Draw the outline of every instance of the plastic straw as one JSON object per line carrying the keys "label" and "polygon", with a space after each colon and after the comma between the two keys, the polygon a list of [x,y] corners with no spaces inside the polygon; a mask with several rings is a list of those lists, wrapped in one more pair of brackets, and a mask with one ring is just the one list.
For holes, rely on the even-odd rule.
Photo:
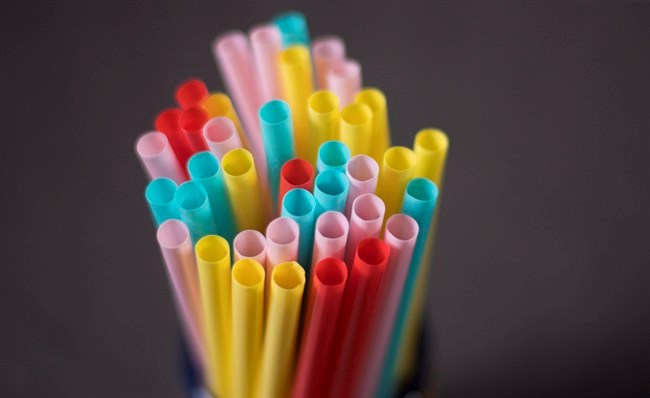
{"label": "plastic straw", "polygon": [[389,124],[386,99],[382,91],[376,88],[366,88],[356,94],[354,103],[367,105],[372,110],[373,116],[372,129],[369,154],[380,164],[384,153],[391,145]]}
{"label": "plastic straw", "polygon": [[243,147],[248,148],[249,146],[248,140],[241,125],[239,118],[229,96],[221,92],[217,92],[212,94],[203,102],[203,107],[208,113],[210,119],[218,117],[226,117],[232,121],[237,131],[241,143]]}
{"label": "plastic straw", "polygon": [[314,230],[314,226],[316,218],[316,201],[313,195],[308,191],[301,188],[289,190],[283,199],[281,216],[293,219],[298,225],[300,230],[299,239],[298,262],[308,268],[311,263],[311,258],[313,246]]}
{"label": "plastic straw", "polygon": [[335,367],[330,396],[343,396],[347,397],[351,396],[352,376],[357,374],[359,367],[363,365],[360,361],[360,351],[370,330],[373,312],[375,308],[381,281],[385,270],[390,251],[389,246],[384,242],[376,238],[368,238],[359,242],[347,285],[345,291],[336,333],[334,362]]}
{"label": "plastic straw", "polygon": [[231,242],[235,235],[235,225],[230,202],[226,189],[224,178],[217,159],[211,152],[200,152],[191,157],[188,163],[188,170],[192,179],[203,186],[207,194],[217,233]]}
{"label": "plastic straw", "polygon": [[346,174],[350,183],[349,187],[345,213],[349,219],[351,214],[352,205],[355,199],[362,194],[371,193],[375,193],[378,180],[379,170],[378,163],[372,158],[366,155],[356,155],[349,160],[346,165]]}
{"label": "plastic straw", "polygon": [[180,218],[188,227],[193,242],[196,242],[204,236],[217,233],[217,230],[206,190],[201,184],[195,181],[189,181],[182,184],[175,193],[175,200],[180,213]]}
{"label": "plastic straw", "polygon": [[327,141],[321,145],[318,151],[317,166],[318,174],[326,170],[331,169],[342,172],[346,172],[346,165],[350,158],[350,151],[346,145],[340,141]]}
{"label": "plastic straw", "polygon": [[308,100],[309,133],[310,149],[308,160],[313,164],[316,162],[318,151],[324,142],[339,139],[340,121],[340,108],[339,101],[336,95],[330,91],[322,90],[311,95]]}
{"label": "plastic straw", "polygon": [[326,76],[326,88],[337,95],[340,101],[340,106],[344,107],[354,102],[355,95],[361,90],[362,81],[361,74],[361,66],[357,61],[348,59],[337,63],[331,67]]}
{"label": "plastic straw", "polygon": [[279,58],[280,72],[283,96],[291,108],[293,120],[294,138],[297,156],[301,158],[308,159],[310,145],[308,141],[309,133],[309,125],[307,105],[308,100],[313,91],[313,87],[311,63],[309,49],[303,46],[292,46],[282,51]]}
{"label": "plastic straw", "polygon": [[279,81],[279,74],[277,61],[279,54],[282,50],[282,43],[281,34],[277,26],[270,24],[264,24],[252,28],[249,33],[249,37],[254,56],[259,86],[260,101],[264,103],[281,97],[281,89]]}
{"label": "plastic straw", "polygon": [[286,262],[278,265],[273,269],[270,295],[269,312],[267,316],[258,388],[256,396],[271,397],[282,397],[288,395],[293,374],[296,339],[300,315],[301,304],[305,282],[305,271],[297,262]]}
{"label": "plastic straw", "polygon": [[257,260],[247,258],[236,261],[232,269],[232,311],[234,315],[232,320],[233,330],[233,356],[234,396],[239,397],[251,396],[254,388],[253,382],[255,379],[257,367],[259,363],[262,344],[263,328],[265,275],[263,266]]}
{"label": "plastic straw", "polygon": [[386,206],[386,218],[398,212],[402,205],[405,189],[407,184],[412,177],[415,166],[416,158],[415,153],[407,147],[396,146],[390,148],[385,152],[378,180],[377,194],[384,202]]}
{"label": "plastic straw", "polygon": [[416,135],[414,143],[414,149],[416,156],[416,163],[414,173],[414,177],[422,177],[430,179],[440,188],[443,181],[444,168],[449,144],[448,136],[441,130],[431,128],[427,128],[419,131]]}
{"label": "plastic straw", "polygon": [[325,89],[327,85],[326,82],[326,77],[330,69],[336,64],[345,60],[346,54],[344,41],[340,37],[334,36],[325,36],[314,39],[312,47],[312,54],[314,61],[315,72],[317,77],[318,89]]}
{"label": "plastic straw", "polygon": [[181,113],[180,109],[170,108],[164,110],[158,114],[155,120],[155,128],[166,136],[179,162],[179,164],[184,173],[187,161],[193,153],[193,150],[189,141],[186,135],[181,128],[179,124],[179,120]]}
{"label": "plastic straw", "polygon": [[286,102],[279,100],[273,100],[263,105],[259,111],[259,116],[261,129],[266,155],[269,183],[271,191],[274,207],[277,207],[280,179],[280,170],[287,161],[295,157],[295,151],[293,137],[293,129],[291,115],[291,110]]}
{"label": "plastic straw", "polygon": [[167,138],[163,133],[152,131],[144,134],[139,137],[136,143],[136,153],[149,178],[153,180],[162,177],[167,177],[174,180],[178,185],[187,180],[186,175],[181,168],[172,148],[170,146]]}
{"label": "plastic straw", "polygon": [[380,234],[385,212],[385,206],[382,200],[374,194],[363,194],[356,198],[353,204],[350,219],[350,225],[346,250],[345,261],[349,268],[352,265],[357,247],[360,241],[366,238],[376,238]]}
{"label": "plastic straw", "polygon": [[266,239],[264,235],[258,231],[254,230],[245,230],[238,233],[233,242],[234,261],[237,261],[242,259],[249,258],[254,260],[261,264],[266,264]]}
{"label": "plastic straw", "polygon": [[352,391],[353,396],[373,395],[376,388],[395,319],[406,277],[408,271],[419,229],[416,221],[409,216],[402,214],[396,214],[387,219],[384,237],[384,242],[390,247],[390,254],[379,292],[376,310],[373,316],[370,331],[361,354],[360,361],[363,365],[357,369],[358,373],[351,378],[355,381]]}
{"label": "plastic straw", "polygon": [[[299,239],[299,226],[293,219],[282,217],[278,217],[269,223],[266,230],[267,249],[266,275],[270,276],[274,267],[281,263],[291,261],[297,261],[298,257]],[[268,294],[270,291],[270,285],[271,277],[266,277],[266,287],[265,291],[267,295],[265,302],[268,302]]]}
{"label": "plastic straw", "polygon": [[308,27],[305,16],[301,13],[296,11],[291,11],[279,14],[274,17],[273,21],[280,31],[281,33],[283,46],[286,47],[297,44],[309,46],[310,42]]}
{"label": "plastic straw", "polygon": [[207,380],[213,394],[220,397],[227,397],[231,395],[232,389],[232,324],[231,291],[231,277],[230,256],[228,243],[224,238],[214,235],[208,235],[197,242],[195,248],[204,314],[206,343],[208,348],[208,356],[210,367]]}
{"label": "plastic straw", "polygon": [[189,79],[179,85],[176,90],[176,100],[179,106],[183,109],[191,108],[202,104],[206,100],[209,95],[207,88],[204,82],[198,79]]}
{"label": "plastic straw", "polygon": [[408,184],[404,197],[402,208],[402,213],[411,216],[418,224],[420,232],[417,237],[411,261],[405,282],[389,344],[381,374],[379,379],[380,383],[377,392],[379,397],[388,397],[393,396],[396,388],[395,372],[400,345],[405,333],[407,324],[406,320],[413,300],[418,274],[422,264],[422,259],[435,209],[435,205],[438,194],[438,189],[432,181],[424,178],[414,178]]}
{"label": "plastic straw", "polygon": [[145,190],[145,196],[155,224],[157,227],[165,221],[169,219],[180,219],[180,214],[178,206],[174,199],[178,188],[177,184],[172,180],[168,178],[158,178],[151,181],[147,186]]}
{"label": "plastic straw", "polygon": [[282,201],[284,196],[289,190],[297,188],[302,188],[309,191],[313,191],[314,177],[314,170],[311,164],[305,160],[299,158],[295,158],[285,163],[280,172],[280,181],[278,201],[278,214],[282,213],[281,212]]}
{"label": "plastic straw", "polygon": [[202,106],[194,106],[194,107],[186,109],[182,112],[179,118],[179,125],[186,133],[194,153],[208,150],[208,148],[203,137],[203,127],[209,118],[208,113],[204,110]]}
{"label": "plastic straw", "polygon": [[342,109],[341,114],[340,139],[350,150],[352,157],[361,154],[367,154],[370,148],[370,144],[372,127],[372,111],[368,106],[361,104],[350,104]]}
{"label": "plastic straw", "polygon": [[326,258],[317,263],[314,268],[314,273],[310,285],[306,311],[303,323],[303,336],[292,394],[293,398],[312,397],[324,397],[328,388],[327,384],[331,379],[334,366],[326,365],[331,362],[329,356],[333,348],[333,342],[336,330],[336,326],[348,275],[347,267],[343,261],[333,258]]}
{"label": "plastic straw", "polygon": [[260,190],[258,184],[258,179],[253,158],[250,152],[244,149],[240,148],[231,151],[223,157],[222,164],[227,189],[230,201],[233,205],[233,211],[237,229],[239,231],[247,229],[254,229],[260,231],[264,231],[265,219],[264,209],[260,195]]}
{"label": "plastic straw", "polygon": [[243,147],[235,125],[229,118],[223,116],[213,118],[206,123],[203,128],[203,136],[210,151],[220,160],[231,150]]}
{"label": "plastic straw", "polygon": [[345,202],[347,197],[349,182],[345,174],[339,170],[329,169],[318,174],[315,180],[314,189],[314,196],[317,203],[316,218],[326,211],[330,211],[344,212],[345,208]]}
{"label": "plastic straw", "polygon": [[312,258],[312,271],[315,265],[325,258],[334,258],[344,260],[346,246],[348,238],[349,226],[348,220],[341,212],[329,211],[322,214],[316,221],[315,230],[314,246]]}

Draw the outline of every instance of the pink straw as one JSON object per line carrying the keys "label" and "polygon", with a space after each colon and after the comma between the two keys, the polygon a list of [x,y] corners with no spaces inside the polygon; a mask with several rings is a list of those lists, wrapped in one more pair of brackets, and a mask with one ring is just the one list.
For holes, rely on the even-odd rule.
{"label": "pink straw", "polygon": [[221,161],[221,160],[225,154],[234,149],[241,148],[242,144],[234,124],[228,117],[217,117],[208,121],[203,128],[203,136],[211,152]]}
{"label": "pink straw", "polygon": [[[266,270],[266,275],[270,275],[274,267],[281,263],[289,261],[297,261],[298,248],[299,242],[299,226],[294,220],[282,217],[278,217],[269,223],[266,230],[267,251]],[[265,279],[269,284],[264,292],[268,292],[271,278],[269,277]]]}
{"label": "pink straw", "polygon": [[345,60],[346,53],[344,41],[340,37],[334,36],[324,36],[314,39],[312,47],[312,53],[317,80],[318,88],[323,89],[327,88],[326,78],[327,74],[334,65]]}
{"label": "pink straw", "polygon": [[167,138],[163,133],[152,131],[140,136],[136,142],[136,152],[140,160],[142,165],[150,179],[165,177],[172,179],[179,185],[184,182],[186,178],[170,145]]}
{"label": "pink straw", "polygon": [[346,204],[346,216],[350,219],[353,201],[360,195],[368,193],[375,193],[378,179],[379,170],[379,166],[375,160],[371,157],[366,155],[361,154],[353,157],[349,160],[346,166],[346,173],[350,182]]}
{"label": "pink straw", "polygon": [[235,262],[241,259],[248,258],[255,260],[262,265],[266,264],[266,239],[263,234],[256,230],[245,230],[238,233],[233,242],[234,260]]}
{"label": "pink straw", "polygon": [[280,52],[282,51],[282,42],[280,32],[276,26],[272,24],[264,24],[252,28],[249,33],[250,40],[253,52],[259,85],[259,95],[262,104],[274,99],[281,99],[281,91],[277,60]]}
{"label": "pink straw", "polygon": [[333,66],[328,72],[326,76],[326,84],[327,88],[338,96],[341,108],[353,103],[356,95],[361,89],[361,66],[357,61],[348,59]]}
{"label": "pink straw", "polygon": [[342,213],[334,211],[327,211],[320,216],[316,222],[315,230],[314,245],[312,260],[312,270],[315,269],[316,264],[325,258],[330,257],[343,260],[345,254],[345,250],[348,237],[349,223],[347,219]]}
{"label": "pink straw", "polygon": [[377,196],[373,194],[363,194],[355,199],[352,207],[347,245],[346,250],[345,261],[350,269],[354,258],[358,243],[365,238],[378,238],[381,229],[385,212],[385,206],[382,200]]}

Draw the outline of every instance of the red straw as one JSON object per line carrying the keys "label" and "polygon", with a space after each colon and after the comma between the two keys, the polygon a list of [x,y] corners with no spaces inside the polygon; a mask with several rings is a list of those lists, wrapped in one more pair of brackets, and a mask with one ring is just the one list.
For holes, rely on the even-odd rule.
{"label": "red straw", "polygon": [[281,169],[279,190],[278,197],[278,214],[281,214],[282,200],[285,194],[290,190],[296,188],[302,188],[311,192],[313,190],[314,178],[314,170],[312,166],[307,160],[296,158],[286,162]]}
{"label": "red straw", "polygon": [[155,128],[166,136],[176,156],[183,171],[187,178],[187,172],[186,167],[187,161],[193,152],[191,146],[179,124],[179,120],[181,113],[180,109],[173,108],[169,108],[160,112],[155,119]]}
{"label": "red straw", "polygon": [[188,140],[192,147],[194,153],[208,150],[208,147],[203,136],[202,130],[209,118],[208,114],[201,106],[194,106],[183,111],[180,116],[179,121],[180,127],[186,132]]}
{"label": "red straw", "polygon": [[198,79],[189,79],[178,86],[176,90],[176,101],[182,109],[187,109],[196,106],[201,105],[209,95],[208,90],[204,82]]}
{"label": "red straw", "polygon": [[325,258],[316,264],[313,270],[312,278],[303,325],[303,336],[292,394],[293,398],[325,396],[327,384],[331,379],[334,367],[328,365],[327,355],[332,351],[336,329],[336,323],[340,308],[348,275],[347,267],[342,260],[334,258]]}

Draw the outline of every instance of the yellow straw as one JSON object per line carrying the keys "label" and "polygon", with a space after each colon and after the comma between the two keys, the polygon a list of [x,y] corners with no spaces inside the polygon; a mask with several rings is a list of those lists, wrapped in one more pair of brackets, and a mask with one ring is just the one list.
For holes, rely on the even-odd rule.
{"label": "yellow straw", "polygon": [[391,144],[386,99],[382,91],[376,88],[366,88],[356,94],[355,103],[367,105],[371,110],[373,114],[372,129],[370,143],[369,155],[374,158],[377,163],[381,164],[383,155],[386,150]]}
{"label": "yellow straw", "polygon": [[322,143],[332,140],[339,140],[340,113],[339,108],[339,99],[332,91],[323,90],[315,93],[310,96],[308,102],[308,110],[310,130],[309,131],[310,151],[307,160],[315,166],[318,150]]}
{"label": "yellow straw", "polygon": [[414,145],[414,149],[417,159],[414,173],[414,177],[424,177],[433,181],[441,191],[442,186],[444,170],[449,143],[447,135],[441,130],[430,128],[419,130],[415,138]]}
{"label": "yellow straw", "polygon": [[400,212],[405,189],[408,182],[412,177],[416,161],[415,153],[411,149],[400,146],[396,146],[390,148],[385,151],[378,180],[377,195],[383,200],[386,207],[385,216],[385,221],[392,215]]}
{"label": "yellow straw", "polygon": [[254,229],[263,233],[265,225],[264,205],[262,199],[253,157],[247,149],[239,148],[231,151],[224,155],[222,162],[226,186],[234,214],[234,218],[237,226],[238,231],[249,229]]}
{"label": "yellow straw", "polygon": [[347,145],[351,152],[351,156],[355,156],[359,154],[369,154],[373,118],[372,111],[367,105],[361,104],[350,104],[342,109],[341,113],[340,140]]}
{"label": "yellow straw", "polygon": [[217,117],[226,117],[232,121],[238,133],[241,143],[245,148],[249,148],[247,140],[236,112],[230,98],[225,93],[219,92],[214,92],[208,97],[202,105],[208,114],[210,119]]}

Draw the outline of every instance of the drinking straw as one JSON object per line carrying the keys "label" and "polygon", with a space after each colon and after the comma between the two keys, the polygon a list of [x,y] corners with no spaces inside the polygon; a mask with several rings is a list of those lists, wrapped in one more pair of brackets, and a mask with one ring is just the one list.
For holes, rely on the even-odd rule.
{"label": "drinking straw", "polygon": [[309,191],[313,191],[314,177],[314,170],[311,164],[305,160],[299,158],[295,158],[285,163],[282,167],[280,174],[280,182],[278,200],[278,213],[281,213],[282,201],[284,196],[289,190],[297,188],[302,188]]}
{"label": "drinking straw", "polygon": [[277,60],[279,54],[282,50],[282,45],[281,34],[277,26],[270,24],[257,25],[249,31],[249,37],[254,57],[259,85],[260,102],[264,103],[281,97],[281,88],[279,82],[279,74]]}
{"label": "drinking straw", "polygon": [[277,208],[280,178],[280,169],[287,161],[295,157],[295,151],[293,139],[293,129],[291,115],[291,110],[286,102],[279,100],[273,100],[264,104],[259,110],[259,115],[261,130],[265,148],[268,174],[274,208]]}
{"label": "drinking straw", "polygon": [[179,124],[179,120],[181,113],[180,109],[170,108],[164,110],[158,114],[155,120],[155,128],[166,136],[175,154],[184,173],[187,160],[192,155],[193,151],[190,143],[186,135],[181,128]]}
{"label": "drinking straw", "polygon": [[363,365],[358,368],[359,372],[351,378],[356,381],[351,391],[353,396],[373,396],[379,377],[395,319],[397,309],[401,298],[401,294],[409,267],[418,233],[418,223],[412,218],[404,214],[396,214],[387,219],[384,237],[384,242],[390,247],[390,253],[384,276],[383,276],[378,295],[377,307],[371,322],[370,333],[367,337],[360,361]]}
{"label": "drinking straw", "polygon": [[186,133],[194,153],[208,150],[208,148],[203,137],[203,127],[209,118],[207,112],[200,106],[194,106],[183,111],[179,118],[179,125]]}
{"label": "drinking straw", "polygon": [[318,150],[317,165],[317,171],[320,173],[328,169],[332,169],[338,171],[345,172],[347,163],[350,158],[350,151],[347,146],[340,141],[332,140],[334,141],[328,141],[322,144]]}
{"label": "drinking straw", "polygon": [[207,194],[217,233],[231,242],[235,235],[235,225],[233,217],[232,208],[227,192],[222,171],[221,170],[217,158],[210,152],[199,152],[190,158],[188,162],[188,170],[192,180],[202,185]]}
{"label": "drinking straw", "polygon": [[372,111],[368,106],[361,104],[350,104],[342,109],[341,114],[340,139],[350,150],[352,157],[361,154],[367,154],[370,148],[370,144],[372,127]]}
{"label": "drinking straw", "polygon": [[368,238],[359,242],[344,295],[337,327],[334,349],[335,353],[333,357],[335,366],[330,395],[336,397],[343,396],[347,397],[351,396],[352,381],[351,376],[359,372],[358,368],[363,365],[360,361],[360,351],[367,336],[371,325],[371,319],[378,297],[379,288],[386,266],[390,251],[389,246],[384,242],[376,238]]}
{"label": "drinking straw", "polygon": [[362,194],[355,199],[352,207],[350,219],[350,225],[346,250],[345,261],[349,268],[354,259],[357,246],[362,239],[374,237],[375,238],[379,236],[384,218],[385,210],[385,206],[382,200],[374,194]]}
{"label": "drinking straw", "polygon": [[379,172],[379,167],[377,162],[372,158],[366,155],[356,155],[349,160],[346,165],[346,173],[349,183],[348,197],[346,201],[346,207],[345,214],[350,219],[352,206],[355,199],[362,194],[371,193],[375,194]]}
{"label": "drinking straw", "polygon": [[162,133],[154,131],[150,131],[140,136],[136,142],[135,149],[139,159],[149,178],[154,179],[162,177],[167,177],[173,180],[179,185],[186,180],[186,174],[183,172],[166,136]]}
{"label": "drinking straw", "polygon": [[[266,232],[267,248],[266,252],[267,256],[266,267],[266,276],[272,275],[273,268],[279,264],[290,261],[297,261],[299,244],[299,226],[293,219],[282,217],[278,217],[270,222],[267,227]],[[270,286],[271,278],[267,277],[265,291],[266,297],[265,302],[268,302],[268,295],[270,291]]]}
{"label": "drinking straw", "polygon": [[309,125],[307,105],[308,100],[313,91],[313,87],[311,63],[309,49],[303,46],[292,46],[282,51],[279,58],[280,72],[282,90],[284,98],[291,108],[293,120],[294,136],[295,145],[298,157],[308,159],[309,157]]}
{"label": "drinking straw", "polygon": [[315,265],[325,258],[334,258],[342,260],[344,259],[349,229],[349,224],[348,220],[342,213],[334,211],[327,211],[320,216],[316,221],[315,230],[314,246],[312,258],[312,271]]}
{"label": "drinking straw", "polygon": [[301,13],[296,11],[289,11],[276,15],[272,20],[281,32],[283,46],[287,47],[298,44],[308,46],[310,43],[309,32],[305,16]]}
{"label": "drinking straw", "polygon": [[145,190],[145,196],[155,224],[157,227],[165,221],[169,219],[180,219],[180,214],[178,206],[174,199],[178,188],[177,184],[172,180],[168,178],[158,178],[151,181],[147,186]]}
{"label": "drinking straw", "polygon": [[206,375],[208,384],[214,395],[221,397],[227,397],[231,395],[232,389],[232,324],[231,291],[231,278],[230,255],[228,242],[224,238],[214,235],[208,235],[198,241],[195,248],[204,315],[206,341],[209,365],[209,371]]}
{"label": "drinking straw", "polygon": [[386,206],[386,216],[389,217],[394,214],[399,212],[402,202],[407,184],[412,177],[416,161],[415,153],[409,148],[398,146],[389,148],[384,154],[382,165],[378,179],[377,194],[384,202]]}
{"label": "drinking straw", "polygon": [[234,261],[237,261],[242,259],[249,258],[254,260],[261,264],[266,264],[266,238],[261,232],[254,230],[245,230],[238,233],[233,242]]}
{"label": "drinking straw", "polygon": [[400,346],[404,338],[407,324],[406,320],[413,300],[417,279],[422,263],[422,259],[435,209],[435,205],[438,194],[438,189],[432,181],[424,178],[414,178],[407,185],[402,206],[402,212],[416,220],[420,231],[417,237],[409,269],[407,274],[394,325],[379,380],[377,391],[379,397],[388,397],[394,395],[396,384],[395,375]]}
{"label": "drinking straw", "polygon": [[157,240],[165,263],[175,302],[176,302],[182,328],[189,345],[194,363],[199,369],[204,370],[206,365],[203,330],[203,318],[197,270],[188,229],[181,221],[170,219],[161,224],[157,231]]}
{"label": "drinking straw", "polygon": [[345,202],[347,198],[347,194],[349,185],[349,181],[343,172],[333,169],[327,169],[317,175],[314,186],[314,196],[317,203],[316,218],[326,211],[331,211],[343,212],[345,208]]}
{"label": "drinking straw", "polygon": [[178,86],[176,90],[176,100],[179,106],[183,109],[188,109],[195,106],[201,105],[206,100],[209,95],[207,88],[204,82],[201,80],[194,78],[185,81]]}
{"label": "drinking straw", "polygon": [[227,189],[230,201],[233,205],[233,211],[237,229],[239,231],[247,229],[254,229],[262,232],[265,224],[265,218],[264,209],[260,195],[260,190],[258,184],[258,179],[252,154],[244,148],[238,148],[227,153],[222,160],[222,165]]}
{"label": "drinking straw", "polygon": [[282,397],[288,395],[293,372],[295,347],[300,314],[301,304],[305,282],[305,271],[297,262],[285,262],[278,265],[273,269],[270,296],[270,300],[263,345],[260,371],[256,396],[271,397]]}
{"label": "drinking straw", "polygon": [[332,140],[336,140],[339,138],[340,120],[339,101],[335,94],[330,91],[322,90],[311,95],[308,100],[309,135],[310,147],[310,151],[308,160],[313,164],[316,162],[318,151],[324,142]]}
{"label": "drinking straw", "polygon": [[303,322],[303,336],[292,393],[292,397],[296,398],[309,397],[324,397],[327,389],[327,384],[331,379],[334,366],[327,366],[330,361],[329,355],[333,349],[333,342],[336,330],[337,321],[349,272],[344,262],[339,259],[331,258],[326,258],[315,264],[312,281],[310,285],[306,310]]}
{"label": "drinking straw", "polygon": [[209,118],[226,117],[232,121],[237,131],[242,146],[248,148],[249,146],[246,136],[242,128],[240,120],[230,99],[225,93],[217,92],[212,94],[204,101],[203,106],[207,113],[208,111]]}
{"label": "drinking straw", "polygon": [[438,187],[442,187],[442,182],[449,141],[447,135],[441,130],[430,128],[420,130],[416,135],[414,143],[414,149],[416,156],[416,163],[414,171],[414,176],[427,178],[433,181]]}
{"label": "drinking straw", "polygon": [[215,234],[217,230],[206,190],[201,184],[195,181],[189,181],[182,184],[175,193],[175,201],[178,207],[180,214],[180,218],[187,226],[190,232],[192,242],[196,242],[204,236],[211,234]]}
{"label": "drinking straw", "polygon": [[254,389],[253,383],[260,358],[260,351],[262,346],[264,301],[264,269],[258,261],[250,258],[237,260],[232,269],[232,313],[236,315],[232,317],[233,335],[233,392],[236,397],[250,397]]}
{"label": "drinking straw", "polygon": [[284,195],[281,216],[293,219],[299,225],[299,239],[298,262],[305,267],[310,267],[314,234],[314,226],[316,218],[316,201],[313,195],[307,190],[301,188],[297,188],[291,190]]}
{"label": "drinking straw", "polygon": [[341,107],[344,107],[354,102],[355,96],[361,89],[361,66],[357,61],[349,59],[333,65],[326,75],[326,88],[336,94],[339,98]]}
{"label": "drinking straw", "polygon": [[203,127],[203,136],[210,151],[220,160],[221,160],[226,153],[234,149],[242,148],[243,146],[234,123],[229,118],[221,116],[210,119]]}
{"label": "drinking straw", "polygon": [[312,46],[312,54],[314,61],[314,66],[317,79],[318,88],[322,90],[326,88],[326,76],[330,69],[336,64],[345,60],[346,55],[345,44],[343,40],[337,36],[324,36],[314,39]]}
{"label": "drinking straw", "polygon": [[382,91],[376,88],[365,88],[356,94],[354,102],[360,104],[366,105],[371,109],[373,114],[372,129],[369,154],[380,164],[384,153],[391,145],[390,138],[390,133],[387,108],[386,99]]}

